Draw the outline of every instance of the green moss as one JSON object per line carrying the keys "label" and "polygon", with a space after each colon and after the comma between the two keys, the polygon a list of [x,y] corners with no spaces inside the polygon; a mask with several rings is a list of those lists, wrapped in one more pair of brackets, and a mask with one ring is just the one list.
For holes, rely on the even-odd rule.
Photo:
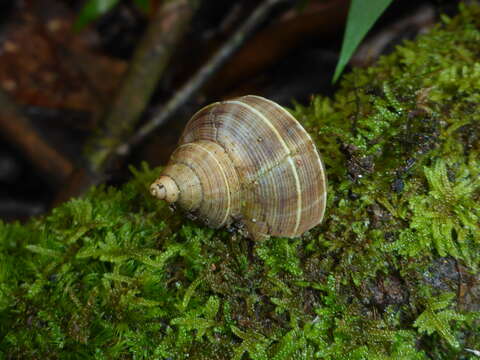
{"label": "green moss", "polygon": [[478,275],[480,260],[480,5],[460,6],[460,15],[452,19],[444,17],[442,24],[413,42],[408,42],[370,68],[357,69],[345,77],[334,99],[315,97],[310,106],[293,110],[315,139],[325,161],[329,182],[328,207],[324,223],[298,239],[271,239],[257,244],[225,230],[214,231],[184,218],[148,195],[148,184],[156,177],[159,169],[133,169],[134,179],[120,189],[94,188],[85,198],[74,200],[25,225],[0,224],[0,359],[28,358],[97,359],[428,359],[470,358],[464,348],[480,350],[480,281]]}

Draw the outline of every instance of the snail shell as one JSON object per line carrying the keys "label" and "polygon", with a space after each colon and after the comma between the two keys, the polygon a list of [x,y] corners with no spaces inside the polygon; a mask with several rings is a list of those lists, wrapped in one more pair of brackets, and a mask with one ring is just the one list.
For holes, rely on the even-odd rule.
{"label": "snail shell", "polygon": [[151,194],[170,203],[178,203],[186,212],[194,213],[206,222],[210,227],[217,228],[237,223],[243,224],[252,238],[260,239],[272,236],[297,237],[321,222],[324,214],[326,202],[326,177],[321,158],[310,136],[292,115],[276,103],[261,97],[249,95],[226,101],[214,103],[201,109],[190,119],[170,160],[160,176],[150,187]]}

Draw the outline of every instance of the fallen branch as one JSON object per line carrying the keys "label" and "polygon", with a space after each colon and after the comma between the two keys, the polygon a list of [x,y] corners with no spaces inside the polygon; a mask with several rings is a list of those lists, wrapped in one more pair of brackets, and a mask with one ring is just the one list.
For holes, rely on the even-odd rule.
{"label": "fallen branch", "polygon": [[118,155],[127,155],[130,151],[131,147],[141,142],[154,131],[163,124],[198,91],[225,62],[240,48],[257,27],[266,17],[272,8],[286,0],[266,0],[257,7],[250,16],[232,36],[213,56],[165,105],[162,109],[158,112],[131,137],[129,141],[117,148]]}
{"label": "fallen branch", "polygon": [[105,180],[106,174],[116,157],[116,149],[127,140],[144,110],[178,43],[186,31],[193,15],[200,1],[182,0],[165,1],[159,8],[150,23],[134,54],[127,72],[121,86],[101,122],[101,128],[98,132],[86,145],[84,165],[76,169],[63,189],[57,194],[53,206],[65,201],[72,197],[83,195],[90,186],[98,184]]}
{"label": "fallen branch", "polygon": [[59,184],[64,182],[69,177],[73,170],[73,165],[71,161],[56,150],[46,141],[35,130],[27,117],[25,117],[4,91],[0,89],[0,129],[6,140],[10,142],[20,150],[45,177],[48,177],[50,183],[55,184]]}
{"label": "fallen branch", "polygon": [[88,143],[86,155],[88,170],[100,179],[108,168],[117,147],[125,141],[129,136],[145,108],[158,82],[166,67],[177,44],[185,32],[199,1],[181,0],[166,1],[157,11],[139,45],[136,50],[127,73],[119,90],[102,122],[102,130]]}

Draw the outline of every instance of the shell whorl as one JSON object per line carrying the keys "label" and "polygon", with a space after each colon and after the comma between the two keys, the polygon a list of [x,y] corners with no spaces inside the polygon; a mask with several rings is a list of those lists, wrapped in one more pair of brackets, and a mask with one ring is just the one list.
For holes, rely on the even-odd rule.
{"label": "shell whorl", "polygon": [[[326,180],[324,167],[314,144],[309,135],[290,113],[272,101],[256,96],[248,96],[212,104],[198,111],[188,123],[179,142],[179,146],[172,156],[162,175],[168,182],[160,182],[161,176],[152,186],[152,193],[161,194],[166,193],[188,211],[195,212],[213,227],[220,227],[235,221],[243,222],[252,238],[261,238],[272,235],[276,236],[297,237],[322,221],[326,202]],[[170,183],[165,176],[169,177],[177,187]]]}

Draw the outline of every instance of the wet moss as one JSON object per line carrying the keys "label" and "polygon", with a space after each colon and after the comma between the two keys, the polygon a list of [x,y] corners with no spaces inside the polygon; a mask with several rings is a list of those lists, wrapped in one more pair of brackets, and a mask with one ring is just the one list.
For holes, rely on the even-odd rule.
{"label": "wet moss", "polygon": [[0,358],[191,359],[387,359],[468,358],[480,343],[480,208],[480,5],[461,6],[456,18],[443,18],[443,23],[413,42],[407,42],[369,69],[357,69],[345,76],[334,99],[315,97],[310,106],[292,109],[313,136],[325,160],[329,183],[327,215],[323,224],[298,239],[270,239],[259,244],[224,230],[215,231],[188,220],[148,195],[148,184],[156,177],[159,169],[133,169],[133,179],[120,189],[99,187],[91,190],[85,198],[74,200],[25,225],[0,224]]}

